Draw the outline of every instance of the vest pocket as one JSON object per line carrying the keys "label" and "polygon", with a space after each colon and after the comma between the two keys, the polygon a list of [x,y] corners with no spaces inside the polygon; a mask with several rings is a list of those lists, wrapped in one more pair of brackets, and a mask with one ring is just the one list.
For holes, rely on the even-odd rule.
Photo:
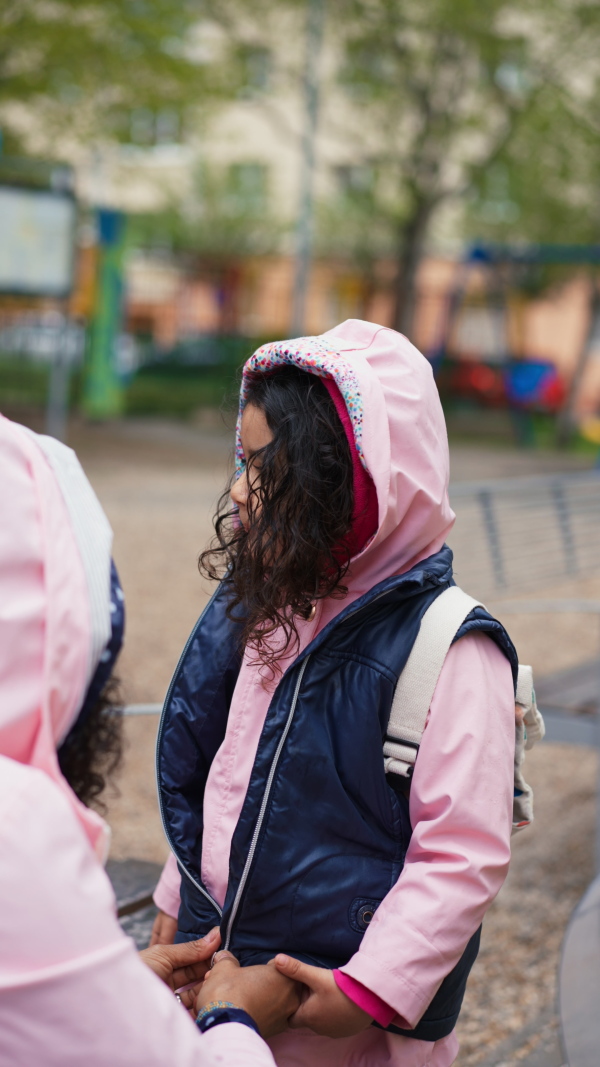
{"label": "vest pocket", "polygon": [[295,891],[291,922],[292,928],[292,939],[299,951],[321,957],[337,958],[341,966],[357,949],[379,905],[397,879],[396,865],[393,861],[367,856],[345,854],[328,857],[315,863],[300,879]]}

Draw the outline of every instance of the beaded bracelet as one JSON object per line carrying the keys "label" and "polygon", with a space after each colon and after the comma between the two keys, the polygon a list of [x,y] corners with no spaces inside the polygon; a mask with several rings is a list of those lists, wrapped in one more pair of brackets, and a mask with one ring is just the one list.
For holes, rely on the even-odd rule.
{"label": "beaded bracelet", "polygon": [[199,1010],[195,1020],[198,1025],[206,1015],[215,1010],[229,1008],[236,1008],[237,1006],[231,1002],[222,1000],[212,1001]]}
{"label": "beaded bracelet", "polygon": [[226,1001],[216,1001],[210,1003],[199,1011],[195,1021],[202,1033],[206,1033],[209,1029],[222,1024],[236,1022],[253,1029],[256,1033],[260,1034],[258,1026],[249,1014],[243,1010]]}

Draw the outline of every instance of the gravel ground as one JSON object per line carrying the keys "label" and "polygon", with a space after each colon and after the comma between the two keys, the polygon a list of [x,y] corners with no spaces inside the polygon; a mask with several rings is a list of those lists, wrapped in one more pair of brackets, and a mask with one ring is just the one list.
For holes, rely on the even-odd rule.
{"label": "gravel ground", "polygon": [[[460,1023],[461,1050],[458,1067],[504,1067],[520,1063],[535,1067],[559,1067],[561,1060],[557,1050],[555,1006],[558,953],[568,916],[591,878],[597,759],[592,751],[548,744],[528,754],[528,777],[536,791],[536,824],[516,839],[510,876],[486,918],[481,953],[472,975]],[[217,425],[197,428],[142,422],[111,427],[73,428],[72,439],[115,530],[115,556],[125,589],[128,611],[127,646],[119,666],[128,702],[161,702],[184,642],[210,591],[197,577],[196,556],[211,534],[211,513],[225,478],[230,437]],[[119,785],[121,795],[109,797],[109,818],[113,828],[113,857],[162,861],[167,854],[157,812],[153,765],[156,717],[139,717],[126,721],[127,754]],[[540,626],[538,617],[511,617],[505,617],[523,659],[540,674],[572,666],[597,653],[599,637],[595,623],[576,616],[558,616]],[[457,481],[550,472],[558,468],[555,456],[461,445],[452,450],[453,479]],[[600,596],[600,578],[539,591],[542,596]],[[577,469],[588,464],[572,457],[560,457],[561,469]]]}
{"label": "gravel ground", "polygon": [[[466,1067],[483,1063],[503,1067],[522,1062],[545,1041],[551,1046],[556,1043],[556,983],[560,946],[569,915],[593,876],[592,844],[594,837],[598,764],[596,752],[557,744],[536,748],[527,755],[527,778],[535,790],[536,819],[534,825],[515,838],[510,873],[505,884],[485,919],[480,955],[472,973],[459,1026],[461,1051],[456,1065]],[[507,1057],[489,1058],[495,1046],[509,1045],[514,1044]],[[533,1034],[523,1033],[533,1024]]]}

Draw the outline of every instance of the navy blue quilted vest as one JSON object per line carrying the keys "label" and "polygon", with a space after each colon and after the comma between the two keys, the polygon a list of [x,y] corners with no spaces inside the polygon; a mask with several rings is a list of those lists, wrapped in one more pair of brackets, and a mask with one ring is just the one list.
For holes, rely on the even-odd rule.
{"label": "navy blue quilted vest", "polygon": [[[166,834],[182,873],[178,942],[197,938],[219,923],[224,944],[246,965],[265,962],[280,951],[328,969],[343,966],[357,950],[373,912],[400,876],[411,833],[407,797],[395,778],[384,774],[382,749],[395,687],[418,632],[421,618],[432,601],[452,583],[452,552],[446,547],[408,572],[385,580],[344,610],[325,627],[282,676],[272,698],[260,740],[245,801],[232,842],[227,896],[222,911],[200,881],[204,789],[210,765],[225,735],[229,707],[241,661],[239,626],[226,618],[227,584],[222,582],[192,632],[181,657],[166,698],[157,743],[157,771],[160,803]],[[458,1018],[467,978],[478,951],[480,931],[476,931],[414,1031],[389,1030],[433,1042],[451,1032]],[[473,630],[487,631],[507,656],[516,676],[517,654],[503,627],[482,609],[475,609],[457,632],[456,639]]]}

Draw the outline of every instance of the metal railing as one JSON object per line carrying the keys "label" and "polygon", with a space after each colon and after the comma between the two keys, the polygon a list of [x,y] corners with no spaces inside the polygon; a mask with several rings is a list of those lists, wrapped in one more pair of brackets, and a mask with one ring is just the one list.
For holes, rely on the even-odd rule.
{"label": "metal railing", "polygon": [[454,552],[456,580],[474,594],[483,598],[555,585],[559,581],[600,571],[600,471],[456,484],[450,487],[451,502],[457,516],[457,523],[448,541]]}

